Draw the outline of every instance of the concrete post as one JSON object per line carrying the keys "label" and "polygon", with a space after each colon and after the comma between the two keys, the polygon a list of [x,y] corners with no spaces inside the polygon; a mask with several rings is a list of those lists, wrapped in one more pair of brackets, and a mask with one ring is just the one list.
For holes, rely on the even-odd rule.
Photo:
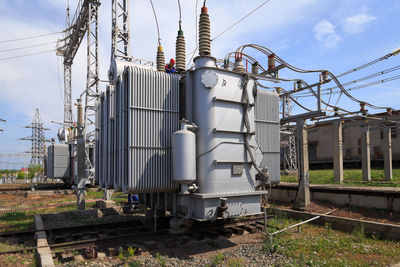
{"label": "concrete post", "polygon": [[343,150],[342,127],[343,123],[340,121],[336,121],[338,122],[333,123],[332,127],[333,127],[333,156],[334,178],[334,182],[341,183],[343,183]]}
{"label": "concrete post", "polygon": [[112,195],[114,191],[115,190],[109,189],[105,189],[104,187],[103,192],[103,199],[107,201],[111,200]]}
{"label": "concrete post", "polygon": [[362,158],[362,180],[365,181],[370,182],[371,180],[371,173],[370,152],[370,135],[369,126],[367,125],[363,125],[365,126],[362,126],[361,142]]}
{"label": "concrete post", "polygon": [[294,205],[294,209],[303,209],[310,204],[310,199],[309,176],[309,167],[308,148],[307,131],[304,126],[306,121],[302,120],[298,120],[296,123],[296,140],[298,172],[298,178],[300,182]]}
{"label": "concrete post", "polygon": [[391,129],[390,127],[386,127],[384,128],[383,137],[383,146],[384,166],[384,177],[386,181],[391,181],[392,179],[392,153],[391,134]]}

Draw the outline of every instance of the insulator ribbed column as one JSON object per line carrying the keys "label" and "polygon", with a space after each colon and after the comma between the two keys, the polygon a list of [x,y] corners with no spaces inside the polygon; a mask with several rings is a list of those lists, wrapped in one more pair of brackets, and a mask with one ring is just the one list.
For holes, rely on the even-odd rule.
{"label": "insulator ribbed column", "polygon": [[186,57],[186,51],[185,40],[182,29],[181,31],[180,29],[178,32],[178,35],[176,41],[176,69],[178,72],[183,71],[185,71],[186,63],[185,59]]}
{"label": "insulator ribbed column", "polygon": [[157,70],[160,71],[165,72],[165,58],[162,46],[160,45],[159,44],[157,51],[157,59],[156,57]]}
{"label": "insulator ribbed column", "polygon": [[207,7],[203,6],[201,10],[200,18],[199,23],[199,55],[202,56],[210,56],[211,54],[211,49],[210,28],[210,24],[209,15],[207,12]]}
{"label": "insulator ribbed column", "polygon": [[238,58],[235,61],[233,70],[231,71],[242,74],[243,73],[246,71],[243,65],[242,59]]}

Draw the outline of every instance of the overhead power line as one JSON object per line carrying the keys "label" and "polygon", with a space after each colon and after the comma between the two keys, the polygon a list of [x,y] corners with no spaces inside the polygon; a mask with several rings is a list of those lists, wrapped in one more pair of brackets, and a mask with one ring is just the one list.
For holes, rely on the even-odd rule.
{"label": "overhead power line", "polygon": [[[344,83],[343,82],[342,86],[346,86],[352,84],[358,83],[362,81],[364,81],[373,78],[389,73],[400,69],[400,65],[381,71],[377,72],[373,74],[367,75],[369,76],[362,77],[358,79]],[[334,86],[334,87],[322,89],[321,92],[327,91],[331,91],[333,89],[339,88],[338,86]],[[311,94],[307,93],[303,93],[301,94],[296,95],[298,96],[311,96]]]}
{"label": "overhead power line", "polygon": [[379,62],[389,58],[392,56],[398,55],[400,52],[400,48],[398,48],[396,49],[390,53],[384,56],[367,63],[353,69],[347,71],[336,76],[336,78],[340,78],[341,77],[357,71],[363,69]]}
{"label": "overhead power line", "polygon": [[[251,15],[256,11],[269,2],[271,1],[269,0],[267,0],[258,6],[250,12],[240,19],[227,28],[216,36],[211,39],[211,41],[215,40],[216,39],[231,29],[245,19]],[[192,54],[191,58],[188,62],[188,67],[198,48],[197,45],[193,52],[188,53],[188,55]],[[198,0],[196,0],[196,41],[197,39],[197,10]],[[197,42],[195,43],[197,44]]]}
{"label": "overhead power line", "polygon": [[234,23],[226,29],[210,40],[212,41],[216,39],[231,29],[245,19],[251,15],[259,9],[270,1],[271,0],[267,0],[258,6],[249,13],[247,14],[243,17]]}
{"label": "overhead power line", "polygon": [[0,43],[3,43],[12,42],[24,40],[37,38],[53,35],[65,32],[63,31],[58,31],[60,32],[55,32],[51,33],[38,35],[25,37],[15,39],[5,40],[0,41]]}
{"label": "overhead power line", "polygon": [[158,41],[159,46],[161,43],[161,39],[159,26],[157,17],[154,5],[153,4],[152,0],[150,0],[151,5],[154,16],[155,21],[157,29]]}
{"label": "overhead power line", "polygon": [[29,46],[14,48],[2,50],[0,50],[0,53],[5,52],[13,51],[18,50],[26,49],[28,48],[32,48],[36,47],[43,46],[51,44],[57,43],[57,41],[52,41],[54,42],[50,42],[38,44]]}
{"label": "overhead power line", "polygon": [[[346,88],[347,91],[350,91],[359,89],[372,86],[375,85],[384,83],[400,79],[400,75],[396,75],[385,79],[380,80],[365,84],[349,88]],[[336,94],[342,92],[340,90],[336,91],[323,93],[321,93],[321,95]],[[314,96],[311,94],[307,95],[293,96],[296,97],[301,98],[305,97]]]}
{"label": "overhead power line", "polygon": [[0,61],[5,60],[18,58],[25,57],[33,55],[41,54],[49,52],[53,52],[57,50],[53,49],[52,49],[50,50],[40,51],[38,52],[27,54],[15,56],[3,58],[0,58]]}

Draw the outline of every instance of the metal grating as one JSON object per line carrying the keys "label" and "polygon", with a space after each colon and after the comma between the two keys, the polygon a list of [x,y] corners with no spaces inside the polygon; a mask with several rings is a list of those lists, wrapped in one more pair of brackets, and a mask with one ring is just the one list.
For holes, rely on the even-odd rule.
{"label": "metal grating", "polygon": [[114,89],[107,90],[101,99],[98,110],[100,114],[98,159],[102,162],[102,166],[97,165],[99,172],[99,185],[134,193],[149,193],[175,191],[179,186],[172,179],[171,135],[179,129],[179,75],[173,75],[155,71],[150,69],[145,69],[134,67],[127,67],[123,74],[121,82],[117,82]]}
{"label": "metal grating", "polygon": [[257,94],[255,115],[256,117],[256,139],[261,149],[263,155],[263,159],[260,165],[264,167],[268,167],[269,171],[270,179],[273,184],[276,184],[280,182],[280,136],[279,105],[278,95],[275,93],[263,90],[258,90]]}

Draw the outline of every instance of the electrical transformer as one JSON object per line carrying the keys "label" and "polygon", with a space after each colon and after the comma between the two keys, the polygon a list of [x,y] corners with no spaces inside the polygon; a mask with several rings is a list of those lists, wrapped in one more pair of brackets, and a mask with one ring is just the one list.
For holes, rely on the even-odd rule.
{"label": "electrical transformer", "polygon": [[261,200],[270,190],[270,186],[280,182],[279,117],[278,94],[257,89],[257,76],[247,72],[239,61],[232,71],[227,68],[218,67],[215,58],[211,56],[210,41],[210,28],[207,8],[203,6],[199,22],[199,56],[194,59],[195,67],[185,71],[185,58],[183,32],[179,29],[177,41],[177,73],[164,73],[164,57],[162,48],[159,44],[157,55],[157,68],[117,59],[112,60],[109,73],[110,85],[101,95],[97,104],[96,123],[96,181],[102,187],[139,195],[139,201],[157,213],[168,210],[174,216],[199,220],[211,220],[261,214]]}
{"label": "electrical transformer", "polygon": [[98,127],[96,177],[100,186],[125,192],[139,194],[140,200],[149,207],[165,210],[184,217],[202,220],[260,214],[261,196],[267,194],[267,186],[262,175],[267,176],[269,183],[279,183],[279,136],[278,97],[276,93],[258,90],[254,79],[251,75],[237,73],[219,68],[215,64],[215,59],[211,57],[197,57],[195,61],[195,69],[184,73],[184,75],[164,73],[151,68],[145,68],[132,63],[126,64],[115,86],[111,86],[101,95],[97,115]]}

